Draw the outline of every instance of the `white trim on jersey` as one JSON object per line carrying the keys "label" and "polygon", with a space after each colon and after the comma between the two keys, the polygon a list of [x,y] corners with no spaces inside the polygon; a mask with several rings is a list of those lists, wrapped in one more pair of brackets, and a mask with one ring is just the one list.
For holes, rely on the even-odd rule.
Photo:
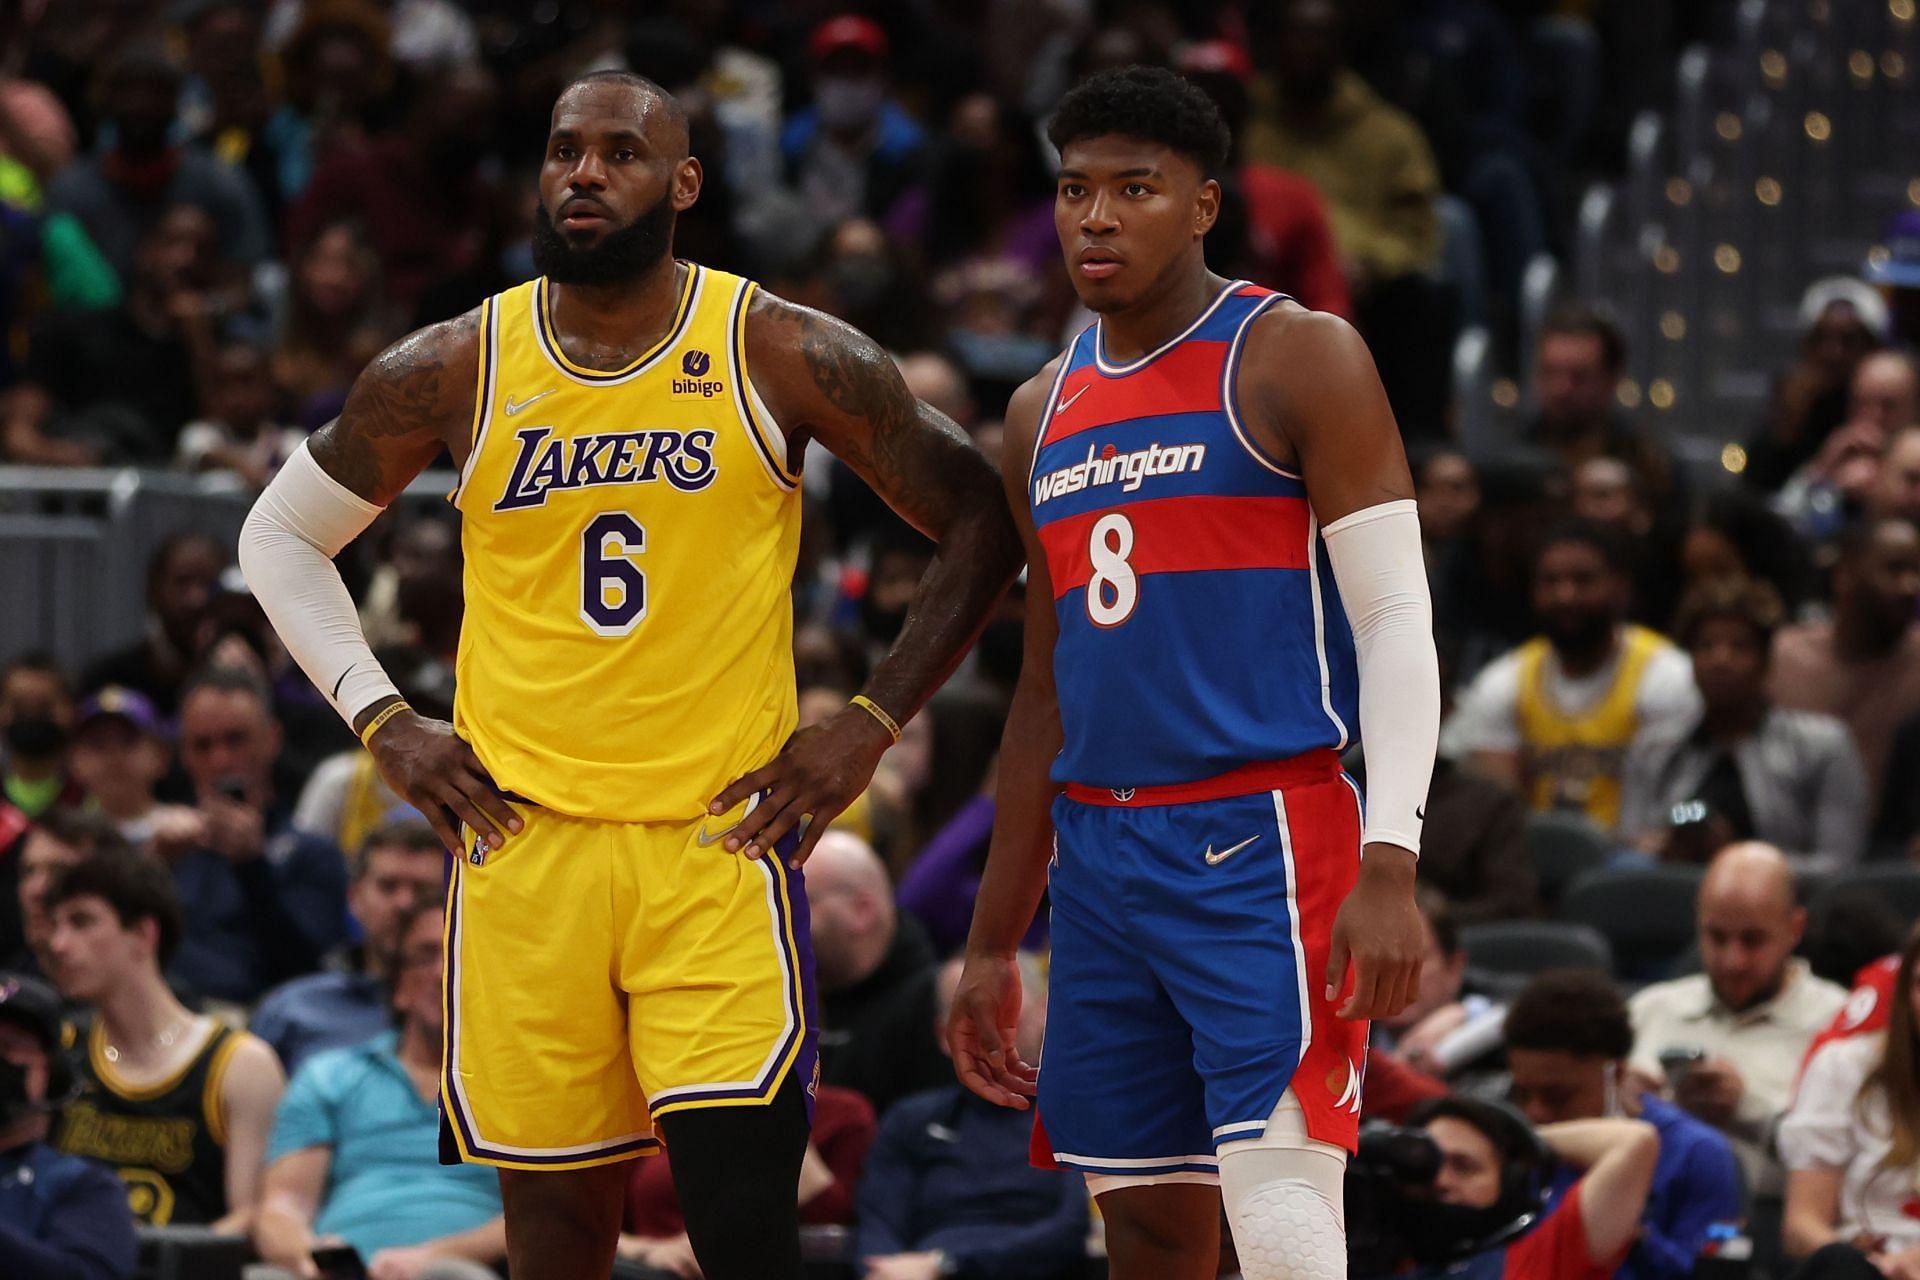
{"label": "white trim on jersey", "polygon": [[1228,283],[1205,309],[1181,332],[1154,350],[1126,364],[1116,365],[1110,363],[1104,358],[1103,323],[1097,319],[1094,326],[1093,356],[1096,367],[1108,376],[1124,376],[1139,370],[1190,337],[1231,296],[1239,289],[1246,286],[1248,281],[1234,280]]}
{"label": "white trim on jersey", "polygon": [[1333,749],[1337,752],[1345,750],[1351,739],[1348,727],[1333,706],[1331,698],[1331,679],[1326,644],[1325,614],[1319,568],[1321,537],[1317,518],[1309,506],[1309,519],[1307,535],[1309,581],[1312,606],[1315,650],[1320,679],[1321,701],[1324,712],[1339,733],[1339,740]]}
{"label": "white trim on jersey", "polygon": [[1313,1011],[1305,966],[1305,952],[1300,927],[1300,909],[1296,863],[1284,791],[1275,789],[1271,794],[1287,880],[1288,922],[1292,951],[1295,961],[1300,1038],[1296,1067],[1304,1060],[1312,1041],[1313,1029]]}
{"label": "white trim on jersey", "polygon": [[1301,473],[1280,465],[1255,443],[1242,424],[1237,408],[1237,393],[1236,380],[1240,356],[1246,335],[1255,321],[1275,304],[1288,299],[1286,294],[1274,293],[1264,299],[1243,318],[1230,343],[1222,374],[1222,404],[1224,414],[1233,433],[1247,453],[1266,470],[1290,479],[1303,480]]}
{"label": "white trim on jersey", "polygon": [[459,508],[483,451],[494,416],[494,404],[499,364],[499,328],[500,294],[489,299],[485,308],[485,331],[482,336],[481,355],[485,367],[481,403],[478,407],[479,425],[473,436],[470,452],[450,500],[455,507]]}
{"label": "white trim on jersey", "polygon": [[1065,379],[1072,365],[1076,351],[1091,327],[1079,332],[1061,353],[1060,364],[1050,389],[1046,406],[1037,425],[1029,460],[1027,485],[1029,506],[1033,503],[1032,483],[1039,453],[1045,440],[1047,430],[1056,412],[1060,393]]}

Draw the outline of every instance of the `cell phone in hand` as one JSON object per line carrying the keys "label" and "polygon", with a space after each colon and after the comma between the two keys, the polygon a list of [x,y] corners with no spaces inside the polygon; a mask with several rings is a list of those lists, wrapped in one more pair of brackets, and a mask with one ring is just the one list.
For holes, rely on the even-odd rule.
{"label": "cell phone in hand", "polygon": [[1677,1089],[1694,1066],[1709,1056],[1704,1048],[1696,1046],[1673,1046],[1662,1051],[1657,1058],[1667,1078],[1669,1087]]}
{"label": "cell phone in hand", "polygon": [[311,1253],[316,1266],[325,1280],[368,1280],[364,1262],[355,1247],[343,1244],[317,1247]]}

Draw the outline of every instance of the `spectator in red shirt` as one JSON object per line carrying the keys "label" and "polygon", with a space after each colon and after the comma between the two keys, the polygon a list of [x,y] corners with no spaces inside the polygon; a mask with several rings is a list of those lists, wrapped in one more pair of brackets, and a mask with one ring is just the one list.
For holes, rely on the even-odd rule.
{"label": "spectator in red shirt", "polygon": [[[814,1110],[812,1137],[803,1162],[799,1187],[800,1221],[805,1225],[850,1225],[854,1218],[854,1190],[877,1128],[875,1113],[865,1098],[853,1090],[824,1085],[818,1088]],[[618,1247],[619,1256],[674,1276],[699,1276],[666,1154],[658,1158],[634,1161],[628,1185],[626,1219]]]}
{"label": "spectator in red shirt", "polygon": [[[1624,1260],[1635,1239],[1658,1159],[1660,1138],[1652,1125],[1644,1121],[1610,1118],[1554,1123],[1535,1130],[1554,1160],[1584,1171],[1578,1182],[1522,1238],[1446,1267],[1419,1272],[1416,1277],[1451,1277],[1574,1280],[1607,1280]],[[1410,1119],[1441,1148],[1441,1168],[1433,1187],[1442,1204],[1485,1210],[1498,1204],[1514,1167],[1534,1158],[1511,1131],[1511,1118],[1488,1104],[1452,1095],[1417,1108]]]}

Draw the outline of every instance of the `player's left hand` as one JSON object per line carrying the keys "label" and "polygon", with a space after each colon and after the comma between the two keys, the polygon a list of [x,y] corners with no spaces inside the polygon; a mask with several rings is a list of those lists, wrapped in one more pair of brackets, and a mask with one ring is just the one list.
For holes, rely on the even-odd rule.
{"label": "player's left hand", "polygon": [[848,706],[825,720],[794,733],[774,761],[737,780],[712,801],[708,813],[720,816],[758,792],[766,793],[725,839],[725,848],[756,859],[771,850],[804,819],[807,825],[789,864],[797,868],[803,864],[832,821],[866,790],[881,757],[894,741],[874,717],[858,706]]}
{"label": "player's left hand", "polygon": [[1392,1017],[1402,1011],[1418,994],[1426,933],[1414,901],[1416,855],[1396,846],[1376,843],[1365,846],[1359,879],[1336,915],[1326,979],[1328,1001],[1336,1000],[1345,987],[1351,967],[1352,992],[1336,1013],[1344,1019],[1375,1019]]}

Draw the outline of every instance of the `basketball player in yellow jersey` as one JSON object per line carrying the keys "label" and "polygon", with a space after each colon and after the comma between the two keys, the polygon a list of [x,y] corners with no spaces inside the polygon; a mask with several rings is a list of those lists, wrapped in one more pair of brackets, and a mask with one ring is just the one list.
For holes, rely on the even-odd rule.
{"label": "basketball player in yellow jersey", "polygon": [[[290,651],[368,743],[388,783],[427,814],[457,857],[449,896],[441,1156],[499,1166],[514,1280],[578,1280],[610,1273],[630,1159],[667,1144],[695,1253],[708,1280],[786,1280],[799,1274],[796,1193],[806,1146],[815,1025],[801,863],[826,824],[865,788],[882,753],[957,663],[1023,558],[996,476],[951,421],[910,397],[886,353],[853,329],[670,253],[675,216],[695,203],[703,179],[677,102],[630,73],[594,73],[569,86],[556,105],[540,181],[535,280],[399,342],[361,374],[339,419],[317,432],[262,495],[242,535],[241,566]],[[939,546],[896,644],[854,705],[796,734],[790,595],[799,523],[798,467],[810,439],[829,447]],[[413,714],[371,657],[331,558],[445,448],[459,464],[466,607],[452,725]]]}

